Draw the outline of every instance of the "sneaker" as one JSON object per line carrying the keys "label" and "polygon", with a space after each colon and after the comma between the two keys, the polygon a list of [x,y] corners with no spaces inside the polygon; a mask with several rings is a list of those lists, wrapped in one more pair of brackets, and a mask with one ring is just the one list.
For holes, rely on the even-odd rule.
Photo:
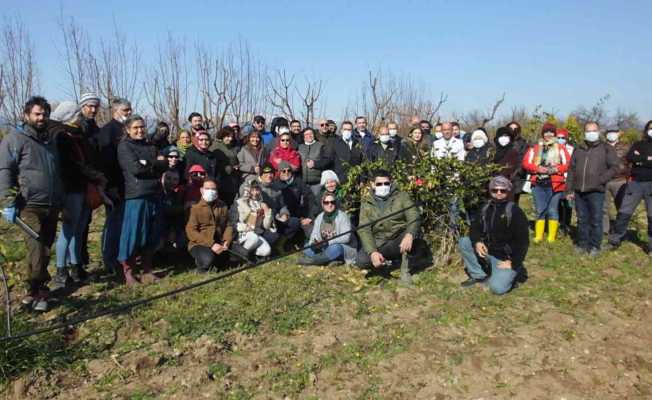
{"label": "sneaker", "polygon": [[601,250],[596,248],[592,248],[589,253],[589,256],[593,258],[594,258],[598,257],[601,253]]}
{"label": "sneaker", "polygon": [[620,246],[620,244],[616,244],[611,242],[608,242],[605,246],[605,250],[608,251],[613,251],[617,250]]}
{"label": "sneaker", "polygon": [[460,283],[461,287],[465,288],[469,288],[479,283],[484,283],[487,279],[488,278],[479,279],[471,278],[469,277],[468,279]]}
{"label": "sneaker", "polygon": [[32,306],[33,302],[34,302],[35,298],[32,294],[26,294],[21,300],[21,304],[28,307]]}
{"label": "sneaker", "polygon": [[46,312],[49,308],[47,300],[48,296],[48,291],[44,290],[41,290],[35,297],[33,303],[32,302],[32,307],[34,311],[42,312]]}
{"label": "sneaker", "polygon": [[585,248],[579,246],[575,246],[574,251],[576,255],[585,255],[589,253],[589,252],[590,251]]}
{"label": "sneaker", "polygon": [[68,277],[67,269],[65,268],[57,268],[56,273],[52,280],[51,290],[53,291],[62,290],[66,288]]}

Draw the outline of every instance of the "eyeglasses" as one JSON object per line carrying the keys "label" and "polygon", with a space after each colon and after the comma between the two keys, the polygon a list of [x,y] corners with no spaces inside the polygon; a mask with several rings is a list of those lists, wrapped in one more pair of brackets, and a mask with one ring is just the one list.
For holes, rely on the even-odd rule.
{"label": "eyeglasses", "polygon": [[176,155],[168,155],[167,158],[172,158],[177,159],[180,157]]}
{"label": "eyeglasses", "polygon": [[497,194],[498,193],[508,193],[508,190],[506,189],[498,188],[494,188],[496,189],[491,189],[491,193]]}
{"label": "eyeglasses", "polygon": [[376,182],[375,185],[376,187],[385,186],[390,186],[391,184],[391,182],[387,181],[383,182]]}
{"label": "eyeglasses", "polygon": [[198,141],[204,142],[205,141],[207,142],[211,140],[207,138],[198,138]]}
{"label": "eyeglasses", "polygon": [[291,169],[281,169],[280,172],[283,173],[290,173],[291,171]]}
{"label": "eyeglasses", "polygon": [[336,201],[328,201],[326,200],[321,202],[323,203],[321,204],[326,205],[336,205]]}
{"label": "eyeglasses", "polygon": [[328,126],[328,124],[320,124],[321,127]]}

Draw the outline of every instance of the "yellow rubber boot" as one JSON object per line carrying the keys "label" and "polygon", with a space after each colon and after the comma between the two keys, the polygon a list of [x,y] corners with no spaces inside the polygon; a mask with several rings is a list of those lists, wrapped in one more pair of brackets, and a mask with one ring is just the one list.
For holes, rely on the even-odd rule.
{"label": "yellow rubber boot", "polygon": [[548,235],[547,240],[550,244],[551,243],[555,242],[557,233],[559,226],[559,222],[555,220],[549,220],[548,223]]}
{"label": "yellow rubber boot", "polygon": [[538,243],[542,242],[544,238],[545,224],[545,220],[537,220],[535,223],[535,234],[534,243]]}

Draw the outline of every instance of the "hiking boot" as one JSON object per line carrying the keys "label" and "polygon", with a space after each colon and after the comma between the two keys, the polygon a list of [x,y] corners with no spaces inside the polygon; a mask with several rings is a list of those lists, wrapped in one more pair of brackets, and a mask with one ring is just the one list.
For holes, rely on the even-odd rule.
{"label": "hiking boot", "polygon": [[71,265],[69,268],[69,275],[73,282],[79,284],[77,283],[82,283],[87,281],[89,275],[87,271],[85,270],[83,265],[79,264],[80,265]]}
{"label": "hiking boot", "polygon": [[52,291],[62,290],[66,288],[68,277],[67,269],[65,267],[63,268],[58,268],[56,269],[56,273],[52,280],[52,284],[51,287]]}
{"label": "hiking boot", "polygon": [[482,279],[477,279],[469,277],[468,279],[460,283],[461,287],[464,288],[469,288],[477,284],[479,284],[484,283],[487,279],[486,277]]}

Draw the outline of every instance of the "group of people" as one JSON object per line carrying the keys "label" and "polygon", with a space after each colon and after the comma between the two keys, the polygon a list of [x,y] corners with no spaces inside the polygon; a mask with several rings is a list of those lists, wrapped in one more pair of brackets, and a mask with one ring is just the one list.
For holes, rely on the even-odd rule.
{"label": "group of people", "polygon": [[[517,121],[497,130],[493,145],[483,127],[466,135],[454,121],[431,125],[429,121],[415,119],[404,138],[394,122],[371,131],[364,116],[337,125],[333,120],[321,120],[317,128],[303,127],[300,121],[275,117],[267,129],[265,117],[258,116],[242,127],[232,122],[209,134],[202,114],[190,113],[187,129],[177,132],[175,141],[165,121],[147,125],[145,118],[132,113],[130,101],[115,98],[110,104],[111,120],[100,128],[95,120],[101,106],[99,96],[86,92],[78,102],[62,101],[53,112],[46,98],[31,97],[24,107],[24,123],[5,136],[0,145],[0,195],[3,218],[37,234],[26,234],[27,253],[23,277],[27,290],[22,303],[38,311],[47,311],[49,293],[88,279],[88,231],[94,208],[105,207],[101,250],[105,272],[120,275],[128,286],[160,279],[153,272],[154,254],[161,251],[188,252],[194,260],[196,272],[201,273],[236,262],[255,262],[285,251],[293,241],[306,248],[298,262],[303,265],[351,264],[383,274],[400,264],[401,282],[410,285],[413,270],[430,264],[428,247],[422,236],[420,210],[411,197],[396,186],[388,169],[378,169],[369,179],[369,193],[363,197],[355,214],[348,214],[340,187],[350,166],[381,160],[389,169],[396,161],[413,162],[427,156],[442,158],[452,157],[472,163],[501,165],[501,170],[489,182],[487,203],[476,210],[464,209],[471,231],[458,241],[469,279],[461,284],[466,288],[483,281],[495,293],[504,294],[527,277],[523,264],[528,248],[528,221],[518,204],[520,194],[530,186],[536,206],[535,242],[542,242],[547,222],[548,242],[554,242],[560,223],[567,225],[573,201],[578,217],[577,249],[596,256],[600,249],[605,191],[613,197],[619,211],[608,241],[615,247],[620,243],[637,203],[644,198],[652,217],[648,182],[652,182],[652,123],[646,125],[645,138],[628,150],[619,145],[618,133],[608,132],[604,143],[597,123],[586,124],[584,142],[573,148],[568,142],[568,132],[546,123],[539,141],[531,146],[522,136]],[[56,274],[51,278],[46,267],[56,238]]]}

